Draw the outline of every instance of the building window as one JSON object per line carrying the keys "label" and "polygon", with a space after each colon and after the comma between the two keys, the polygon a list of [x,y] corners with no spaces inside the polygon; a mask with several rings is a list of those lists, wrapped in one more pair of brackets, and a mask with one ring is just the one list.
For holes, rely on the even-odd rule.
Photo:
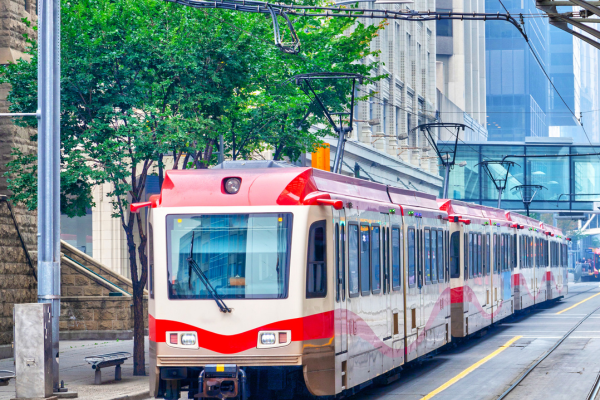
{"label": "building window", "polygon": [[382,130],[385,136],[386,134],[387,136],[387,100],[384,99],[383,101],[382,110]]}
{"label": "building window", "polygon": [[[441,36],[448,37],[453,35],[452,28],[452,20],[446,19],[438,19],[436,22],[437,36]],[[439,13],[447,13],[451,12],[451,10],[445,9],[437,9],[436,11]]]}
{"label": "building window", "polygon": [[88,208],[84,216],[70,218],[63,213],[60,218],[61,219],[60,228],[61,226],[60,238],[72,246],[85,253],[90,256],[93,256],[92,246],[93,242],[92,238],[93,234],[92,223],[92,210]]}

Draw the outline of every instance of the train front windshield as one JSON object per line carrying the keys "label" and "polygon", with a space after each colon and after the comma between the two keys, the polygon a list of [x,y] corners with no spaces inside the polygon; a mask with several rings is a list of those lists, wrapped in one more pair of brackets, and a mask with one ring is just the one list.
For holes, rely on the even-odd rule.
{"label": "train front windshield", "polygon": [[179,215],[167,215],[168,289],[169,299],[212,299],[212,295],[200,275],[204,275],[221,298],[226,299],[274,299],[287,298],[292,226],[292,213],[261,213],[259,214]]}

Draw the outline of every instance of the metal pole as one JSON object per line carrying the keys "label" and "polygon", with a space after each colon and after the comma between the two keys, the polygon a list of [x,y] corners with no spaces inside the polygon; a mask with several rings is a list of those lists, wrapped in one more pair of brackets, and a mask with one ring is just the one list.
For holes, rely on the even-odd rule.
{"label": "metal pole", "polygon": [[38,112],[39,116],[38,135],[38,302],[51,304],[52,318],[53,387],[55,392],[59,392],[59,327],[60,305],[60,46],[60,0],[39,0],[38,5],[38,39],[39,43],[38,56]]}
{"label": "metal pole", "polygon": [[501,208],[501,204],[503,189],[501,186],[498,190],[499,190],[499,192],[497,204],[497,208],[499,209]]}
{"label": "metal pole", "polygon": [[526,214],[529,218],[530,215],[529,210],[529,204],[527,203],[525,203],[526,209]]}
{"label": "metal pole", "polygon": [[333,172],[336,173],[340,173],[341,169],[341,160],[343,148],[344,147],[345,135],[341,125],[340,123],[340,127],[338,131],[338,140],[335,157],[334,162],[334,167]]}
{"label": "metal pole", "polygon": [[449,184],[448,179],[449,181],[450,163],[446,162],[445,165],[445,174],[443,190],[443,197],[444,199],[448,199],[448,194]]}

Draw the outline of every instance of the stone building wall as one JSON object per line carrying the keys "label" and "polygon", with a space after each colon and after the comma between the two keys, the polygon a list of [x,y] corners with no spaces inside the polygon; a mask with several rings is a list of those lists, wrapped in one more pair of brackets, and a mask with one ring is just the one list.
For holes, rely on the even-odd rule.
{"label": "stone building wall", "polygon": [[[6,202],[0,200],[0,358],[10,351],[13,335],[13,308],[16,303],[37,302],[37,285],[32,268],[27,260]],[[29,59],[25,53],[27,45],[23,37],[24,32],[34,38],[35,31],[22,22],[23,17],[36,22],[35,7],[36,1],[27,0],[0,0],[0,65],[15,62],[20,58]],[[25,153],[34,152],[37,146],[29,139],[36,130],[17,127],[11,118],[0,118],[0,196],[13,194],[8,190],[7,179],[3,176],[6,171],[6,164],[13,159],[10,154],[15,146]],[[36,268],[37,217],[35,212],[28,211],[24,206],[12,204],[12,208],[22,236],[30,254],[33,268]],[[6,99],[10,89],[9,85],[3,83],[0,87],[0,112],[8,112],[8,103]]]}
{"label": "stone building wall", "polygon": [[[0,357],[13,341],[13,312],[14,304],[36,302],[37,294],[37,284],[34,270],[27,260],[26,254],[19,238],[6,201],[0,201]],[[21,214],[20,219],[24,221],[29,219]]]}
{"label": "stone building wall", "polygon": [[[90,340],[129,339],[133,338],[133,302],[131,297],[87,296],[63,296],[61,300],[60,335],[61,340]],[[148,328],[147,311],[147,298],[144,302],[145,318],[145,328]]]}
{"label": "stone building wall", "polygon": [[[61,339],[92,339],[97,340],[120,339],[131,339],[133,335],[133,306],[131,281],[126,278],[115,273],[105,266],[63,241],[61,250],[63,254],[61,261],[61,313],[59,325]],[[144,300],[145,327],[148,327],[147,314],[147,296]]]}

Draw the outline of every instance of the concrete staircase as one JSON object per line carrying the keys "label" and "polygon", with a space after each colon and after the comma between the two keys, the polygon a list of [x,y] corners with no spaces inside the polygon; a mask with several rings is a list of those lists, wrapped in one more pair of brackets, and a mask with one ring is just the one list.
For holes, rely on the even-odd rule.
{"label": "concrete staircase", "polygon": [[[107,339],[131,339],[133,323],[132,300],[133,289],[131,280],[111,270],[91,257],[65,242],[61,240],[61,302],[60,337],[65,340],[82,339],[98,340]],[[145,307],[147,307],[147,294],[145,290]]]}

